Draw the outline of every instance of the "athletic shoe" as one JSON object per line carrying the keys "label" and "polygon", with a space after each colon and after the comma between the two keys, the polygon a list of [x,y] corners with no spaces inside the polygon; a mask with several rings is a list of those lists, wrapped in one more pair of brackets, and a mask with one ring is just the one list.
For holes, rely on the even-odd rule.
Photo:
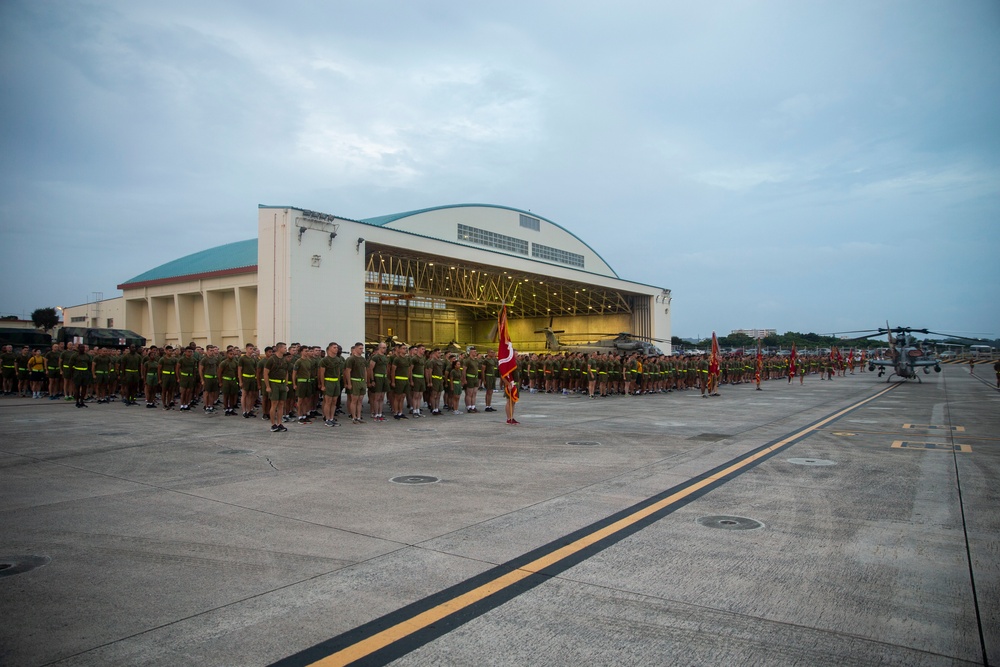
{"label": "athletic shoe", "polygon": [[454,416],[455,415],[459,415],[464,414],[460,411],[458,410],[453,411]]}
{"label": "athletic shoe", "polygon": [[288,429],[282,424],[278,424],[278,430],[282,432],[287,432]]}
{"label": "athletic shoe", "polygon": [[399,418],[402,419],[408,419],[408,418],[405,414],[401,413],[400,412]]}
{"label": "athletic shoe", "polygon": [[488,407],[485,407],[484,412],[496,412],[496,410],[490,406],[486,406]]}
{"label": "athletic shoe", "polygon": [[279,430],[278,425],[272,424],[270,428],[270,431],[273,432],[279,432]]}
{"label": "athletic shoe", "polygon": [[514,419],[508,419],[506,423],[512,425],[517,425],[521,423],[519,422]]}

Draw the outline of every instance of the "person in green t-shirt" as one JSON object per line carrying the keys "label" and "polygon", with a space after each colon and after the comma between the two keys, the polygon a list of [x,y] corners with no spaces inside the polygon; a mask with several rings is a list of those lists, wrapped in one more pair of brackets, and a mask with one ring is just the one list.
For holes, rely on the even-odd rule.
{"label": "person in green t-shirt", "polygon": [[336,342],[332,342],[327,347],[326,354],[320,361],[317,376],[317,383],[319,392],[323,397],[323,410],[324,424],[331,427],[339,425],[336,419],[336,411],[342,392],[342,380],[345,363],[341,355],[341,347]]}
{"label": "person in green t-shirt", "polygon": [[120,361],[122,384],[123,401],[126,406],[136,405],[136,397],[141,379],[142,369],[142,357],[137,353],[135,345],[130,345],[122,356]]}
{"label": "person in green t-shirt", "polygon": [[426,377],[426,364],[425,347],[422,345],[411,346],[409,353],[411,361],[411,375],[409,401],[410,403],[410,414],[416,417],[422,417],[421,408],[425,399],[424,395],[427,388]]}
{"label": "person in green t-shirt", "polygon": [[219,350],[217,346],[209,345],[206,350],[206,354],[202,356],[198,364],[198,371],[203,391],[204,405],[203,409],[205,413],[215,413],[214,405],[218,399],[220,389],[219,372],[219,364],[221,360],[219,356]]}
{"label": "person in green t-shirt", "polygon": [[427,364],[430,376],[430,394],[428,402],[431,408],[431,414],[434,416],[440,416],[441,412],[440,405],[440,399],[444,386],[445,362],[441,357],[442,351],[438,348],[434,348],[430,354],[430,358]]}
{"label": "person in green t-shirt", "polygon": [[225,357],[218,363],[218,371],[223,399],[224,415],[229,416],[235,416],[240,386],[239,378],[240,368],[236,355],[238,348],[231,347],[226,350]]}
{"label": "person in green t-shirt", "polygon": [[257,416],[253,411],[258,397],[259,389],[259,378],[257,366],[257,351],[253,344],[247,344],[243,355],[239,357],[239,385],[242,392],[242,414],[245,419]]}
{"label": "person in green t-shirt", "polygon": [[195,356],[195,349],[189,346],[183,350],[182,356],[177,359],[176,368],[177,380],[181,395],[180,400],[181,404],[179,409],[182,411],[190,411],[191,404],[194,398],[195,388],[198,376],[198,361]]}
{"label": "person in green t-shirt", "polygon": [[369,359],[368,363],[367,382],[369,386],[369,407],[373,420],[380,421],[384,420],[382,412],[386,394],[389,390],[389,367],[390,359],[386,354],[386,344],[381,342]]}
{"label": "person in green t-shirt", "polygon": [[263,385],[268,388],[271,405],[270,410],[271,432],[277,432],[288,431],[281,421],[285,412],[285,402],[288,396],[288,382],[290,375],[288,364],[285,358],[286,354],[286,346],[284,342],[275,343],[272,355],[266,359],[263,367],[262,380]]}
{"label": "person in green t-shirt", "polygon": [[482,381],[481,372],[481,360],[475,347],[471,347],[468,356],[462,365],[463,373],[463,385],[465,389],[465,400],[466,412],[471,413],[476,412],[476,404],[478,389]]}
{"label": "person in green t-shirt", "polygon": [[14,383],[16,379],[16,356],[13,352],[13,347],[7,344],[0,355],[0,366],[2,366],[3,388],[3,393],[8,396],[14,391]]}
{"label": "person in green t-shirt", "polygon": [[74,382],[76,403],[76,407],[88,407],[85,402],[87,395],[87,391],[88,385],[93,381],[93,356],[89,353],[86,345],[80,343],[77,348],[73,361]]}
{"label": "person in green t-shirt", "polygon": [[52,345],[51,351],[47,352],[45,356],[46,360],[49,400],[57,400],[62,386],[62,375],[60,367],[61,351],[59,343]]}
{"label": "person in green t-shirt", "polygon": [[485,392],[485,405],[484,412],[495,412],[496,410],[492,406],[492,396],[495,391],[497,367],[496,351],[492,349],[487,350],[485,357],[482,360],[482,379]]}
{"label": "person in green t-shirt", "polygon": [[404,412],[405,397],[409,392],[412,376],[412,360],[408,355],[406,345],[397,344],[393,355],[390,360],[389,373],[389,378],[391,390],[390,398],[391,408],[395,419],[406,419]]}
{"label": "person in green t-shirt", "polygon": [[298,418],[298,423],[302,425],[311,424],[312,420],[308,416],[314,405],[314,382],[313,349],[309,347],[301,347],[299,359],[292,365],[292,385],[296,390]]}
{"label": "person in green t-shirt", "polygon": [[364,423],[361,417],[363,399],[366,387],[370,380],[368,368],[368,364],[363,357],[364,347],[363,343],[357,341],[351,349],[351,353],[346,362],[344,380],[346,389],[348,393],[348,411],[354,424]]}

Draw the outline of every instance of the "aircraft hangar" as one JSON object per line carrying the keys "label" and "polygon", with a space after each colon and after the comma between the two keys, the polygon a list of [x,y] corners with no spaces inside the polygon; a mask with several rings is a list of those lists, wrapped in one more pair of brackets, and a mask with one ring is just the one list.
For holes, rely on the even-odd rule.
{"label": "aircraft hangar", "polygon": [[258,238],[212,248],[168,262],[119,285],[123,293],[125,325],[156,344],[212,343],[217,345],[298,341],[324,345],[333,339],[343,345],[395,335],[400,340],[430,344],[490,344],[501,305],[507,304],[512,339],[519,351],[544,350],[544,336],[534,332],[546,326],[578,335],[625,331],[638,335],[670,340],[670,289],[623,280],[592,247],[558,224],[534,213],[506,206],[479,204],[456,204],[357,220],[290,206],[258,206]]}

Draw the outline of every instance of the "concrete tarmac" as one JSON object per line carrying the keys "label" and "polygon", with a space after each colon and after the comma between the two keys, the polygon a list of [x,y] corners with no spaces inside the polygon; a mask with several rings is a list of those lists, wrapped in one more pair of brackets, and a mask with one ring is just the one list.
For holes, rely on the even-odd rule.
{"label": "concrete tarmac", "polygon": [[320,659],[403,665],[1000,665],[1000,399],[990,370],[948,366],[916,383],[888,384],[871,372],[834,378],[720,387],[721,397],[701,399],[696,391],[603,399],[525,393],[516,408],[520,426],[505,425],[502,397],[494,397],[498,411],[325,428],[320,422],[272,435],[263,420],[106,405],[0,398],[0,665],[306,665]]}

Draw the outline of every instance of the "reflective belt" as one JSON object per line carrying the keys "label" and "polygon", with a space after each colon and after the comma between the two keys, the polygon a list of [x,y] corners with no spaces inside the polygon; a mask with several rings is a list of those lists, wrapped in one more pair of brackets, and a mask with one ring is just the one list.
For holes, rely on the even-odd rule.
{"label": "reflective belt", "polygon": [[247,378],[254,378],[257,376],[254,374],[242,374],[242,377]]}
{"label": "reflective belt", "polygon": [[190,376],[193,374],[189,373],[186,373],[182,371],[181,370],[180,375],[185,376]]}
{"label": "reflective belt", "polygon": [[383,374],[375,373],[374,376],[377,377],[385,377],[385,374]]}
{"label": "reflective belt", "polygon": [[324,376],[324,380],[326,381],[333,382],[339,382],[341,378],[337,377],[334,377]]}
{"label": "reflective belt", "polygon": [[233,381],[237,379],[236,377],[223,376],[223,378],[222,379],[226,381]]}
{"label": "reflective belt", "polygon": [[212,375],[204,375],[203,377],[206,379],[214,379],[218,376]]}
{"label": "reflective belt", "polygon": [[269,382],[274,383],[281,383],[286,381],[283,379],[269,379]]}
{"label": "reflective belt", "polygon": [[134,373],[138,373],[139,371],[135,369],[124,369],[124,372],[128,373],[129,372]]}
{"label": "reflective belt", "polygon": [[395,376],[395,379],[398,380],[408,380],[411,379],[407,376]]}
{"label": "reflective belt", "polygon": [[352,376],[351,380],[355,382],[364,382],[364,379],[362,378],[353,378]]}
{"label": "reflective belt", "polygon": [[15,365],[4,365],[3,368],[15,368]]}
{"label": "reflective belt", "polygon": [[297,382],[308,382],[312,380],[312,378],[297,378]]}
{"label": "reflective belt", "polygon": [[167,375],[172,375],[175,373],[172,371],[162,371],[162,374]]}
{"label": "reflective belt", "polygon": [[73,366],[74,370],[80,371],[84,371],[89,370],[87,367],[83,367],[83,368]]}
{"label": "reflective belt", "polygon": [[107,372],[108,371],[97,370],[93,371],[97,374],[106,374]]}
{"label": "reflective belt", "polygon": [[439,380],[443,378],[443,376],[433,375],[432,374],[432,379],[437,379]]}

